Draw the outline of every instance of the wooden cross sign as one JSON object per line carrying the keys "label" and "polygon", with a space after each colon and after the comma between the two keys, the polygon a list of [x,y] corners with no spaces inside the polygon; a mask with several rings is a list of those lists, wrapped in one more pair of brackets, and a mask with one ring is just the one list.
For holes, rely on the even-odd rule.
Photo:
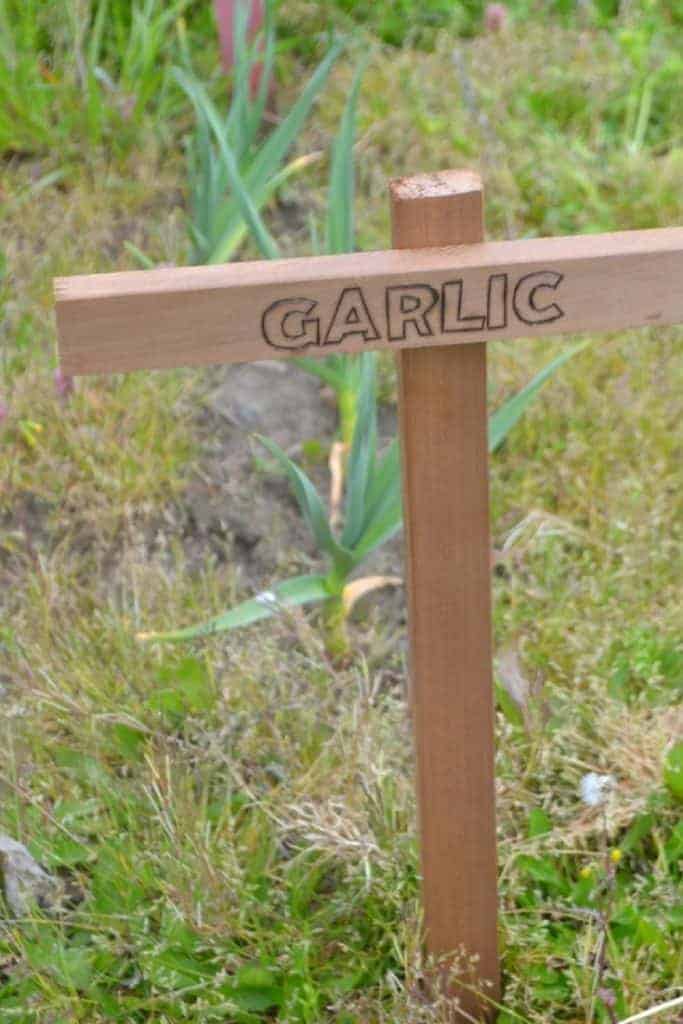
{"label": "wooden cross sign", "polygon": [[490,552],[487,455],[486,340],[683,323],[683,228],[497,242],[484,242],[482,185],[476,173],[457,171],[401,179],[391,184],[393,250],[370,253],[70,277],[55,281],[62,370],[71,375],[247,361],[379,349],[397,352],[400,374],[399,403],[402,448],[413,713],[416,745],[425,928],[429,951],[439,957],[461,949],[476,957],[478,978],[491,983],[482,1001],[468,984],[457,991],[462,1009],[476,1019],[489,1015],[499,993],[494,786],[494,705],[492,688]]}

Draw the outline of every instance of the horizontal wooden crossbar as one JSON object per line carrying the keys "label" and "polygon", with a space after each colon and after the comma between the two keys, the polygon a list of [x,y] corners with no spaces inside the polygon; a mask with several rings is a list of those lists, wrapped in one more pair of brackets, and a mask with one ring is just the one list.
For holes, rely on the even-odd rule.
{"label": "horizontal wooden crossbar", "polygon": [[68,277],[55,280],[61,363],[69,375],[248,361],[302,355],[462,343],[683,322],[683,227],[619,233],[484,243],[433,249],[405,250]]}

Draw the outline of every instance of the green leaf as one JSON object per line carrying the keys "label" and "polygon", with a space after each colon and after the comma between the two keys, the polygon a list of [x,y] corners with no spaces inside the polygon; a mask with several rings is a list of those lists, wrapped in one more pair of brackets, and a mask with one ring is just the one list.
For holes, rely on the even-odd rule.
{"label": "green leaf", "polygon": [[311,374],[316,376],[335,390],[338,391],[342,385],[345,377],[343,369],[341,369],[336,361],[337,357],[316,358],[304,357],[298,357],[292,361],[302,369]]}
{"label": "green leaf", "polygon": [[671,865],[675,864],[683,858],[683,821],[679,821],[676,825],[666,843],[664,848],[667,859]]}
{"label": "green leaf", "polygon": [[82,784],[86,786],[105,790],[111,784],[111,778],[105,766],[96,758],[79,750],[62,745],[53,747],[53,754],[55,762],[59,767],[68,770],[70,774]]}
{"label": "green leaf", "polygon": [[[258,212],[273,196],[287,178],[310,162],[310,158],[299,158],[282,167],[288,152],[298,139],[306,119],[342,48],[342,42],[335,43],[308,81],[298,100],[257,150],[258,133],[261,127],[273,62],[274,42],[269,29],[264,55],[256,54],[254,58],[265,63],[258,98],[251,100],[246,85],[251,73],[234,74],[238,84],[227,119],[223,120],[206,92],[197,80],[179,68],[174,68],[174,76],[194,104],[197,117],[197,132],[189,153],[193,181],[192,198],[194,234],[207,238],[207,245],[196,247],[195,262],[217,263],[229,260],[247,233],[251,232],[265,258],[276,258],[277,248]],[[202,123],[209,125],[218,148],[215,153]]]}
{"label": "green leaf", "polygon": [[141,955],[141,964],[145,977],[156,990],[171,991],[203,982],[210,984],[216,973],[215,967],[200,957],[190,955],[182,949],[152,947]]}
{"label": "green leaf", "polygon": [[570,996],[571,992],[570,984],[566,977],[566,973],[541,964],[542,965],[532,965],[529,969],[528,973],[533,985],[533,990],[539,1001],[564,1004]]}
{"label": "green leaf", "polygon": [[158,688],[147,703],[151,709],[173,716],[182,716],[188,714],[198,714],[209,711],[216,702],[216,690],[204,660],[196,657],[187,657],[178,662],[172,662],[162,665],[157,674]]}
{"label": "green leaf", "polygon": [[240,213],[258,245],[264,257],[275,260],[279,255],[278,247],[266,227],[258,211],[258,203],[254,201],[251,191],[243,179],[233,151],[227,139],[225,131],[215,107],[201,84],[187,72],[179,68],[174,68],[174,76],[194,105],[198,118],[205,118],[213,133],[220,152],[224,168]]}
{"label": "green leaf", "polygon": [[367,56],[356,70],[337,136],[333,144],[328,197],[328,210],[326,244],[326,252],[336,254],[353,252],[355,247],[354,204],[354,159],[353,150],[355,138],[355,121],[360,84],[367,62]]}
{"label": "green leaf", "polygon": [[623,838],[619,841],[619,848],[624,855],[638,848],[646,837],[649,836],[655,823],[654,815],[648,813],[643,813],[636,817]]}
{"label": "green leaf", "polygon": [[347,471],[347,493],[345,513],[345,524],[340,543],[346,547],[352,549],[360,537],[366,522],[366,512],[367,500],[373,473],[375,469],[377,433],[376,396],[376,353],[364,353],[359,357],[360,367],[360,384],[356,402],[356,417]]}
{"label": "green leaf", "polygon": [[678,741],[668,753],[665,759],[663,774],[665,783],[670,792],[676,800],[683,802],[683,741]]}
{"label": "green leaf", "polygon": [[325,577],[321,575],[303,575],[276,584],[269,590],[261,593],[201,625],[165,633],[145,634],[143,639],[163,641],[177,641],[190,640],[246,626],[276,614],[287,608],[330,599],[330,595],[326,586]]}
{"label": "green leaf", "polygon": [[319,494],[308,477],[286,454],[275,442],[260,435],[255,436],[276,459],[287,475],[304,518],[309,526],[319,548],[331,557],[339,574],[347,574],[352,566],[352,554],[337,543],[332,533],[328,517]]}
{"label": "green leaf", "polygon": [[391,493],[379,509],[365,530],[358,544],[354,549],[354,564],[357,565],[375,549],[388,540],[400,529],[402,522],[402,507],[400,490],[398,488],[395,493]]}
{"label": "green leaf", "polygon": [[86,843],[78,841],[63,833],[58,833],[49,840],[36,841],[30,844],[31,851],[43,866],[49,869],[60,867],[73,867],[87,863],[94,858],[94,852]]}
{"label": "green leaf", "polygon": [[93,67],[99,63],[100,59],[102,38],[105,21],[107,14],[108,0],[102,0],[99,4],[89,32],[89,40],[87,50],[87,61],[89,67]]}
{"label": "green leaf", "polygon": [[146,732],[124,723],[113,723],[110,731],[112,743],[118,753],[124,760],[134,761],[142,759],[144,746],[149,737]]}
{"label": "green leaf", "polygon": [[279,168],[286,154],[299,137],[305,121],[314,102],[326,81],[333,65],[343,48],[343,42],[337,41],[332,46],[306,85],[299,98],[277,127],[268,137],[245,176],[247,184],[255,197],[259,196],[269,180]]}
{"label": "green leaf", "polygon": [[128,240],[124,241],[124,248],[130,253],[143,269],[153,269],[155,265],[154,261],[143,252],[133,243]]}
{"label": "green leaf", "polygon": [[276,40],[274,10],[274,3],[267,3],[265,14],[265,27],[262,46],[258,39],[253,42],[250,50],[251,62],[245,80],[251,81],[252,69],[258,65],[260,69],[260,80],[258,93],[255,99],[250,104],[247,116],[248,134],[251,139],[256,137],[261,127],[266,105],[272,84],[276,47]]}
{"label": "green leaf", "polygon": [[528,827],[528,834],[529,838],[535,838],[550,833],[553,829],[553,825],[552,821],[546,812],[541,808],[533,808],[529,814]]}
{"label": "green leaf", "polygon": [[509,693],[505,687],[497,681],[495,683],[495,694],[496,704],[509,724],[515,727],[524,727],[524,717],[521,708]]}
{"label": "green leaf", "polygon": [[282,988],[273,972],[263,967],[255,965],[249,965],[240,969],[237,973],[234,980],[226,985],[222,986],[222,990],[231,998],[240,1009],[262,1013],[270,1009],[279,1007],[282,1002],[283,994]]}
{"label": "green leaf", "polygon": [[[245,222],[230,193],[228,200],[218,199],[209,205],[208,222],[211,227],[211,238],[215,240],[203,250],[197,262],[213,264],[230,261],[241,244],[249,233],[249,225]],[[253,197],[256,208],[260,209],[275,196],[284,183],[310,163],[310,158],[295,158],[270,178],[259,195]],[[222,190],[214,188],[214,192],[222,195]],[[262,250],[262,254],[267,258],[271,257]]]}
{"label": "green leaf", "polygon": [[379,461],[373,474],[367,494],[367,517],[368,523],[381,505],[386,502],[387,496],[392,497],[395,492],[400,492],[401,485],[400,466],[400,448],[398,438],[394,438]]}
{"label": "green leaf", "polygon": [[576,354],[585,348],[590,342],[584,341],[563,352],[554,359],[537,374],[527,385],[492,414],[489,419],[489,451],[494,452],[500,447],[516,424],[533,401],[540,390],[559,368]]}
{"label": "green leaf", "polygon": [[248,29],[250,5],[241,2],[234,5],[233,20],[233,43],[234,65],[232,71],[232,96],[230,116],[228,122],[231,129],[236,154],[240,156],[248,150],[249,135],[250,77],[254,60],[254,52],[249,42]]}
{"label": "green leaf", "polygon": [[519,855],[515,861],[516,867],[529,879],[547,889],[549,895],[565,895],[569,887],[562,873],[550,858],[539,858],[528,855]]}
{"label": "green leaf", "polygon": [[357,564],[373,550],[390,538],[400,529],[402,521],[402,509],[400,463],[400,452],[398,440],[394,439],[376,467],[369,484],[366,495],[366,510],[362,533],[353,549],[355,564]]}

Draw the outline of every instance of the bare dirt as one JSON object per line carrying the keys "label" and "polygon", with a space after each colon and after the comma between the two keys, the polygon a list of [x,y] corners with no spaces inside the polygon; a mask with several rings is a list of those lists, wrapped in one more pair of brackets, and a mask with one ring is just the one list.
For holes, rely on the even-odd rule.
{"label": "bare dirt", "polygon": [[[285,452],[300,462],[305,442],[319,442],[323,448],[336,433],[336,412],[333,398],[316,379],[289,362],[272,361],[220,369],[196,423],[202,440],[202,453],[183,499],[187,539],[193,546],[211,544],[222,549],[224,540],[228,535],[233,541],[233,556],[256,582],[275,570],[283,550],[297,549],[314,558],[315,549],[285,478],[271,473],[272,459],[254,438],[258,433],[276,441]],[[400,539],[376,554],[367,571],[400,574],[402,570],[402,555]],[[324,496],[330,483],[325,461],[306,465],[306,469]],[[393,410],[382,410],[380,417],[380,444],[394,436],[396,425]]]}
{"label": "bare dirt", "polygon": [[[49,558],[66,539],[85,555],[82,572],[97,576],[100,595],[116,587],[125,562],[134,547],[136,559],[165,561],[169,538],[181,543],[187,572],[201,572],[208,558],[235,568],[243,592],[266,586],[284,575],[323,569],[314,541],[300,514],[286,478],[277,472],[271,456],[255,439],[259,433],[274,440],[303,466],[325,498],[330,484],[325,454],[338,426],[335,401],[317,379],[289,362],[269,362],[211,369],[205,377],[193,415],[194,434],[199,438],[199,457],[188,469],[187,483],[179,495],[161,507],[132,509],[132,516],[113,537],[98,537],[95,525],[86,519],[75,526],[71,515],[68,531],[57,507],[27,492],[0,516],[0,607],[11,611],[13,594],[28,561],[37,564],[41,557]],[[359,573],[403,576],[402,540],[399,536],[365,562]],[[383,623],[390,629],[404,620],[403,591],[380,590],[362,602],[360,607],[379,608]],[[380,408],[380,444],[390,441],[397,429],[393,409]],[[320,454],[317,459],[306,459],[306,442],[313,442]]]}

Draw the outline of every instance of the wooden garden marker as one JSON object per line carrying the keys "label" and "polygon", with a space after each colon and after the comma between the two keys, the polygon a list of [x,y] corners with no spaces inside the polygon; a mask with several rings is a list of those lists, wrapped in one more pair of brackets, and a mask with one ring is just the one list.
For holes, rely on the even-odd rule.
{"label": "wooden garden marker", "polygon": [[[437,956],[461,947],[479,957],[478,969],[467,980],[485,979],[493,985],[487,994],[496,999],[500,995],[497,932],[497,868],[494,775],[494,738],[491,633],[491,548],[489,535],[486,358],[485,342],[466,345],[406,349],[399,353],[399,409],[403,464],[404,512],[409,613],[412,704],[416,747],[424,910],[428,949]],[[393,244],[399,249],[484,241],[483,189],[478,176],[465,171],[398,180],[391,185]],[[476,1019],[485,1007],[465,989],[458,994],[462,1006]]]}
{"label": "wooden garden marker", "polygon": [[[683,228],[483,243],[483,194],[478,177],[470,172],[448,172],[397,181],[391,187],[394,250],[363,254],[81,276],[56,280],[57,316],[62,370],[72,375],[233,362],[378,349],[399,351],[401,432],[403,456],[413,700],[417,752],[425,921],[429,951],[438,956],[463,949],[479,958],[474,977],[492,982],[491,996],[498,993],[490,612],[490,560],[487,467],[486,340],[683,323]],[[475,1017],[487,1011],[467,987],[458,992],[462,1008]]]}

